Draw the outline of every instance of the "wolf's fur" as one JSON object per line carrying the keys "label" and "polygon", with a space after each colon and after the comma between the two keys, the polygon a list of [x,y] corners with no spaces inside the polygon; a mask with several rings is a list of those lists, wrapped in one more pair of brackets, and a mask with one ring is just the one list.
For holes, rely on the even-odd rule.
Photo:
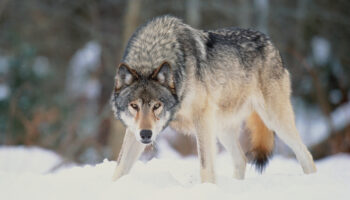
{"label": "wolf's fur", "polygon": [[242,148],[246,155],[249,161],[255,164],[257,171],[262,172],[267,164],[269,158],[272,154],[274,146],[274,136],[273,132],[266,127],[264,123],[256,112],[254,112],[246,119],[245,124],[246,129],[244,133],[245,134],[241,134],[241,138],[246,138],[247,142],[243,144],[241,143]]}
{"label": "wolf's fur", "polygon": [[165,16],[154,19],[138,29],[130,39],[120,66],[117,71],[115,90],[112,97],[112,103],[115,114],[127,127],[123,145],[114,177],[116,179],[128,172],[145,147],[140,131],[145,129],[153,131],[151,139],[153,142],[159,133],[168,125],[180,132],[195,134],[197,141],[198,152],[200,160],[202,182],[215,182],[214,163],[216,152],[216,137],[221,142],[227,151],[231,154],[234,167],[234,178],[243,179],[247,160],[239,142],[239,135],[242,123],[247,119],[246,124],[251,133],[249,148],[246,152],[247,156],[260,167],[265,163],[273,148],[273,131],[293,150],[305,173],[311,173],[316,171],[312,157],[300,138],[294,122],[294,116],[290,100],[291,92],[289,74],[284,67],[278,51],[265,34],[255,31],[236,28],[228,28],[210,31],[196,30],[175,17]]}

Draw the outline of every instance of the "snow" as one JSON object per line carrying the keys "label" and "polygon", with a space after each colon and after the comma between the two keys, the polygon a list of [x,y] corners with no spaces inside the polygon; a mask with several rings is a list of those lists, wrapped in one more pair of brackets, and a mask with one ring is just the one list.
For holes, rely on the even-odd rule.
{"label": "snow", "polygon": [[50,63],[48,58],[43,56],[37,56],[34,61],[33,68],[33,70],[38,77],[44,77],[48,75],[50,71]]}
{"label": "snow", "polygon": [[28,148],[0,147],[0,197],[7,200],[18,199],[82,199],[86,200],[93,199],[150,199],[154,200],[161,199],[254,199],[319,199],[347,199],[350,194],[350,155],[341,154],[330,157],[317,162],[318,173],[309,175],[304,175],[296,160],[275,156],[270,163],[265,173],[260,175],[255,172],[252,167],[248,166],[245,180],[236,180],[231,178],[232,168],[229,156],[225,153],[219,155],[217,161],[217,184],[200,184],[198,160],[194,158],[181,159],[160,157],[145,163],[138,161],[130,173],[115,182],[110,181],[116,162],[105,160],[98,165],[75,166],[63,169],[53,173],[47,173],[60,159],[56,154],[37,148]]}
{"label": "snow", "polygon": [[9,97],[10,91],[10,90],[7,84],[1,83],[0,84],[0,101],[4,100]]}
{"label": "snow", "polygon": [[318,36],[314,36],[311,41],[312,52],[314,60],[315,60],[316,64],[321,65],[325,65],[328,61],[330,57],[331,51],[331,45],[329,41],[325,38]]}
{"label": "snow", "polygon": [[50,168],[58,164],[62,161],[61,157],[53,152],[36,147],[31,147],[31,148],[19,146],[19,147],[4,146],[0,146],[0,173],[19,173],[23,174],[27,173],[36,174],[41,174],[45,173],[50,170]]}
{"label": "snow", "polygon": [[100,93],[101,87],[101,83],[96,79],[95,79],[93,75],[97,70],[101,63],[101,56],[102,50],[101,46],[98,42],[94,41],[89,41],[86,45],[77,51],[74,55],[71,60],[69,69],[67,73],[67,77],[66,89],[70,96],[74,97],[78,97],[83,96],[89,98],[90,100],[98,97]]}

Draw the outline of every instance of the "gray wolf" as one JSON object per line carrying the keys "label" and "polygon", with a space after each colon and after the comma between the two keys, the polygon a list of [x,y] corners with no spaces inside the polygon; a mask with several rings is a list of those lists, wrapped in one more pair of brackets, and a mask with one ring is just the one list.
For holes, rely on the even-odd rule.
{"label": "gray wolf", "polygon": [[[311,173],[316,171],[312,156],[303,143],[295,126],[293,109],[290,100],[291,89],[289,74],[283,63],[279,52],[266,35],[256,31],[237,28],[228,28],[205,31],[196,29],[184,23],[180,19],[169,16],[162,16],[154,19],[139,28],[130,39],[121,62],[116,72],[115,85],[112,97],[112,106],[116,117],[121,120],[127,128],[114,175],[114,180],[128,173],[132,166],[146,146],[156,140],[158,134],[168,125],[179,132],[189,134],[195,134],[200,162],[200,173],[202,182],[215,182],[215,174],[214,169],[216,150],[216,138],[220,141],[224,147],[232,156],[234,178],[243,179],[247,161],[255,163],[258,169],[262,170],[268,159],[273,149],[274,137],[273,131],[293,150],[305,173]],[[250,136],[240,136],[243,122],[248,130]],[[241,148],[241,137],[249,137],[247,143]]]}

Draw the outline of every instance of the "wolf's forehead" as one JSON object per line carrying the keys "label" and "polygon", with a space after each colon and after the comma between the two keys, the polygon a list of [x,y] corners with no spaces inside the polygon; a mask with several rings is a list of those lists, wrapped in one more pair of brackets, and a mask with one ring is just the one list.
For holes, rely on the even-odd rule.
{"label": "wolf's forehead", "polygon": [[[157,94],[157,92],[156,88],[152,85],[146,84],[148,85],[140,85],[140,87],[133,92],[135,92],[134,95],[135,99],[142,100],[140,101],[148,103],[150,102],[157,99],[157,96],[159,96],[159,94]],[[138,83],[141,84],[143,83]]]}

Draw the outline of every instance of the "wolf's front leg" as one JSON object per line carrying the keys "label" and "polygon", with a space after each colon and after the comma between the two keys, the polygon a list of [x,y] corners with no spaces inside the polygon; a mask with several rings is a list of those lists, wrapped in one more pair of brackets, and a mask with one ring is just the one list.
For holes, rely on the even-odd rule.
{"label": "wolf's front leg", "polygon": [[135,162],[138,159],[145,148],[146,145],[143,144],[137,141],[134,134],[128,129],[127,129],[125,134],[124,139],[122,146],[117,162],[117,166],[114,173],[113,177],[113,181],[117,180],[117,179],[126,174],[129,172],[132,166]]}
{"label": "wolf's front leg", "polygon": [[200,163],[200,171],[201,179],[202,183],[206,182],[215,183],[215,176],[214,165],[216,153],[216,138],[212,131],[213,131],[210,126],[210,124],[205,124],[207,125],[201,125],[197,130],[196,138],[197,142],[197,149],[199,157]]}

